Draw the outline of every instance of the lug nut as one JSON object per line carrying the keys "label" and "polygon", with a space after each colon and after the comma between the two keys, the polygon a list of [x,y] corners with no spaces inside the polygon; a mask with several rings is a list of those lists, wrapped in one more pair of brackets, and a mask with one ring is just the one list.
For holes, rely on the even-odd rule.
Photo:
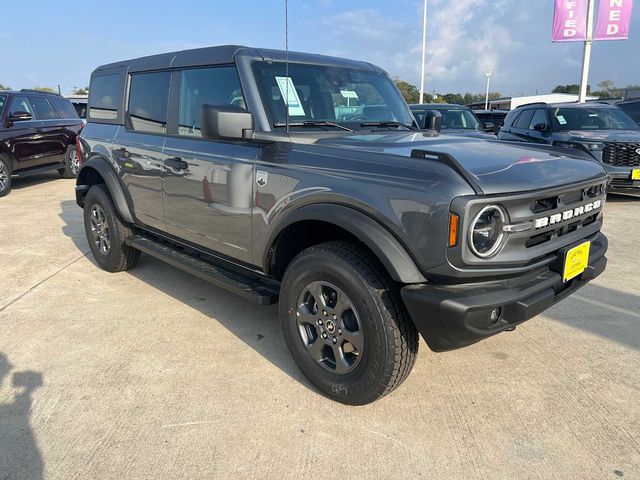
{"label": "lug nut", "polygon": [[333,319],[336,320],[337,320],[337,317],[334,313],[333,315]]}
{"label": "lug nut", "polygon": [[317,323],[319,324],[317,325],[323,325],[323,320],[321,319],[319,319]]}
{"label": "lug nut", "polygon": [[325,316],[329,315],[328,314],[326,310],[323,310],[323,315]]}
{"label": "lug nut", "polygon": [[334,337],[333,336],[332,341],[335,345],[337,342],[337,341],[336,337]]}
{"label": "lug nut", "polygon": [[328,337],[328,334],[325,332],[322,333],[322,338],[325,339],[329,338]]}
{"label": "lug nut", "polygon": [[341,335],[342,333],[341,329],[338,329],[338,334]]}

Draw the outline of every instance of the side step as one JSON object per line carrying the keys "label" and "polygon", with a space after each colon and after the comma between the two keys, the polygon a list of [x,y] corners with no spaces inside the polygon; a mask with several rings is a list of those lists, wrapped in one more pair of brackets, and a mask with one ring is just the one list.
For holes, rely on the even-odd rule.
{"label": "side step", "polygon": [[279,283],[249,273],[245,275],[236,271],[212,264],[140,235],[134,235],[126,239],[127,244],[147,254],[157,258],[171,265],[196,276],[210,283],[227,290],[259,305],[270,305],[278,302]]}

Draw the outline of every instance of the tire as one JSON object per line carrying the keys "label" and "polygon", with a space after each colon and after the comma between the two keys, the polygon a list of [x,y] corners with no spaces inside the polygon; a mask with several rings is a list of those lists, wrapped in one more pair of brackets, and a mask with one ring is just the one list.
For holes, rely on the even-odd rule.
{"label": "tire", "polygon": [[3,197],[9,194],[11,190],[11,163],[9,159],[4,155],[0,155],[0,197]]}
{"label": "tire", "polygon": [[391,392],[403,382],[413,368],[418,350],[418,334],[401,301],[397,287],[378,263],[351,242],[329,242],[305,249],[291,262],[283,277],[280,300],[280,319],[286,342],[296,362],[306,377],[326,395],[342,403],[353,405],[368,404]]}
{"label": "tire", "polygon": [[111,272],[118,272],[132,269],[139,261],[140,251],[127,245],[124,240],[133,234],[132,229],[121,218],[114,205],[107,188],[103,183],[91,187],[86,196],[84,206],[84,218],[85,230],[90,248],[96,261],[102,269]]}
{"label": "tire", "polygon": [[77,153],[77,148],[72,145],[67,147],[67,151],[65,157],[65,168],[57,170],[62,178],[76,178],[79,170],[78,158]]}

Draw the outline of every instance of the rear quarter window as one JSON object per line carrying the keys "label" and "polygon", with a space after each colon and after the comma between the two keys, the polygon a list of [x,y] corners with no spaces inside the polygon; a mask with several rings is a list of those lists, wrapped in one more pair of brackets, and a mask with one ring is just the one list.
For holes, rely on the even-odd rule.
{"label": "rear quarter window", "polygon": [[101,123],[119,123],[122,118],[122,110],[124,83],[124,75],[120,73],[112,74],[94,74],[91,80],[89,94],[89,109],[88,116],[91,121]]}
{"label": "rear quarter window", "polygon": [[52,102],[62,118],[68,119],[79,118],[77,113],[70,101],[64,98],[56,97],[57,98],[52,98]]}

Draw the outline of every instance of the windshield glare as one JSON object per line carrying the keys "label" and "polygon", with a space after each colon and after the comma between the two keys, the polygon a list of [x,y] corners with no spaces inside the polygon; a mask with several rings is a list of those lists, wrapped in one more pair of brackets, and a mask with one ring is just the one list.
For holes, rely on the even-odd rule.
{"label": "windshield glare", "polygon": [[285,64],[280,62],[263,62],[257,61],[253,66],[264,103],[273,126],[283,126],[286,121],[285,101],[288,94],[289,123],[294,124],[305,122],[333,122],[354,129],[373,128],[361,125],[366,122],[395,122],[408,125],[413,124],[413,118],[406,103],[388,76],[374,72],[352,68],[308,64],[288,63],[288,80],[285,71]]}
{"label": "windshield glare", "polygon": [[632,129],[636,130],[640,129],[628,115],[618,108],[554,108],[551,113],[553,131],[560,131],[583,130],[621,130]]}

